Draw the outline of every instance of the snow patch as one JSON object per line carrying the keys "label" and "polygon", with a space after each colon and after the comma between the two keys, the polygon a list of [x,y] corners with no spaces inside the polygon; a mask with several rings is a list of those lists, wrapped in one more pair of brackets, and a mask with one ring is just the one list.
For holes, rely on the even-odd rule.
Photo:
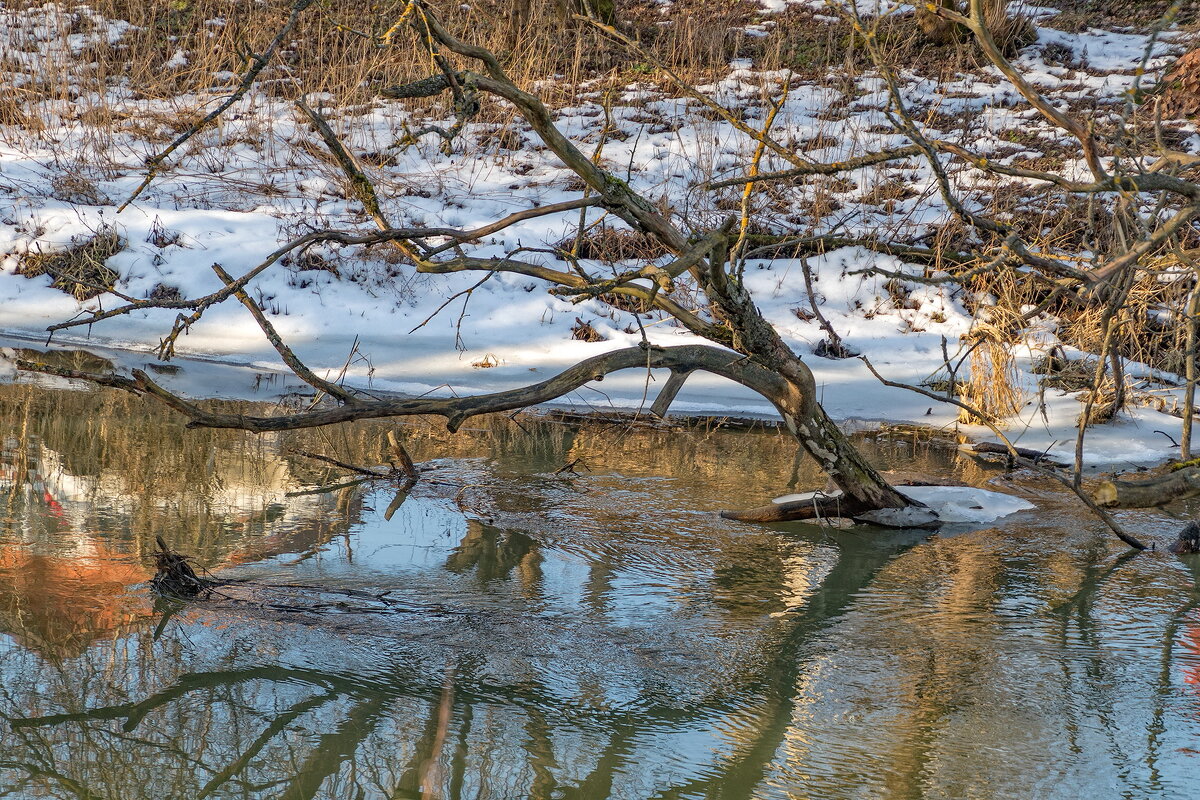
{"label": "snow patch", "polygon": [[943,523],[988,523],[1017,512],[1036,508],[1033,504],[1019,497],[980,488],[951,486],[904,486],[897,488],[900,493],[929,507]]}

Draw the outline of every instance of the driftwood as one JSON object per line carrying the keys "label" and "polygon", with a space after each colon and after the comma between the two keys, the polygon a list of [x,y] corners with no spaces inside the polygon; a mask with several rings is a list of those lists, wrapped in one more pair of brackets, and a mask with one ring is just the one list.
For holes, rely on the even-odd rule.
{"label": "driftwood", "polygon": [[1101,483],[1093,493],[1094,500],[1100,506],[1110,508],[1142,508],[1160,506],[1179,500],[1200,496],[1200,467],[1190,467],[1143,480],[1131,481],[1113,479]]}
{"label": "driftwood", "polygon": [[778,502],[740,511],[721,511],[721,517],[745,522],[762,523],[815,520],[835,518],[847,518],[859,522],[894,528],[913,528],[934,529],[942,525],[933,512],[924,506],[912,505],[902,509],[879,509],[846,496],[839,492],[815,492],[802,499]]}
{"label": "driftwood", "polygon": [[190,558],[170,549],[161,536],[155,536],[159,549],[155,554],[156,572],[150,583],[153,590],[158,594],[174,598],[200,598],[207,597],[215,583],[196,574],[189,563]]}
{"label": "driftwood", "polygon": [[968,452],[979,454],[996,454],[1011,457],[1014,452],[1017,457],[1028,459],[1036,463],[1057,464],[1056,460],[1047,456],[1046,452],[1042,451],[1014,446],[1011,451],[1005,444],[991,442],[978,442],[969,446]]}
{"label": "driftwood", "polygon": [[460,614],[464,612],[449,609],[439,604],[421,604],[390,597],[394,590],[374,592],[338,587],[288,583],[268,583],[247,579],[224,579],[198,576],[190,564],[191,558],[169,548],[161,536],[155,536],[159,549],[155,554],[157,572],[150,582],[151,588],[158,594],[177,601],[206,601],[215,606],[245,606],[277,612],[384,614],[404,614],[419,613]]}

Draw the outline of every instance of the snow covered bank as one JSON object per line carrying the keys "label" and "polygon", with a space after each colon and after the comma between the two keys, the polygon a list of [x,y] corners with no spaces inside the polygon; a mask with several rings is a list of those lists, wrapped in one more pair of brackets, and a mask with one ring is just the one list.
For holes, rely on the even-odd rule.
{"label": "snow covered bank", "polygon": [[[98,132],[75,110],[47,132],[4,129],[0,149],[0,334],[40,338],[45,327],[123,302],[109,293],[81,303],[53,287],[49,276],[28,279],[18,274],[26,253],[60,250],[102,230],[120,235],[126,247],[107,264],[120,274],[115,290],[127,298],[205,296],[223,285],[210,265],[243,275],[285,240],[320,226],[367,231],[370,223],[289,103],[253,94],[233,107],[225,122],[198,135],[134,205],[118,215],[115,208],[142,180],[144,159],[162,145],[135,125]],[[537,382],[588,356],[643,341],[666,345],[701,341],[659,314],[635,316],[593,299],[574,304],[527,277],[499,274],[478,285],[479,275],[414,275],[405,264],[357,248],[324,248],[275,266],[251,284],[250,292],[287,342],[320,374],[360,388],[419,394],[475,394]],[[882,386],[859,360],[816,356],[826,334],[812,310],[814,303],[851,350],[865,354],[888,380],[934,385],[965,352],[982,303],[953,284],[934,286],[868,271],[925,277],[929,268],[856,247],[843,247],[803,260],[768,254],[747,258],[745,282],[765,316],[806,360],[817,378],[819,399],[833,417],[956,426],[957,409],[916,393]],[[460,148],[447,156],[429,139],[405,149],[393,145],[416,119],[403,106],[381,102],[366,108],[324,110],[347,144],[369,166],[394,225],[476,228],[516,211],[574,199],[580,195],[574,175],[536,143],[521,122],[468,124]],[[701,231],[727,216],[742,191],[702,192],[700,183],[742,174],[755,143],[725,121],[707,118],[695,102],[641,83],[624,86],[607,110],[598,89],[587,102],[555,111],[561,130],[687,228]],[[771,232],[863,236],[881,231],[915,243],[938,237],[951,218],[928,164],[915,158],[753,197],[755,224]],[[907,142],[886,124],[887,91],[876,75],[844,81],[808,81],[739,61],[703,92],[754,120],[764,117],[762,97],[791,86],[773,130],[810,158],[828,162]],[[1040,155],[1040,144],[1061,145],[1061,135],[1017,102],[1015,92],[994,71],[984,70],[947,83],[905,73],[904,93],[938,136],[970,130],[975,151],[1008,163]],[[1134,86],[1146,36],[1090,30],[1070,37],[1044,28],[1018,61],[1036,84],[1066,100],[1104,104]],[[1039,389],[1033,363],[1058,342],[1055,319],[1042,318],[1016,356],[1021,410],[1006,428],[1016,444],[1070,458],[1081,405],[1074,392]],[[1086,461],[1092,465],[1157,462],[1172,454],[1182,421],[1168,412],[1180,391],[1135,368],[1135,378],[1159,406],[1137,406],[1089,432]],[[283,365],[245,309],[232,302],[212,308],[178,340],[179,352],[241,363],[274,375]],[[473,257],[496,259],[523,247],[554,268],[569,268],[552,247],[569,247],[579,229],[580,211],[525,221],[470,246]],[[178,311],[159,308],[55,333],[56,344],[148,352],[171,327]],[[672,410],[708,414],[774,414],[760,396],[716,378],[700,374],[691,378]],[[563,399],[584,408],[648,406],[665,376],[629,370]],[[162,118],[182,100],[153,101],[117,84],[109,96],[80,102],[122,111],[134,120]],[[191,395],[211,392],[201,360],[161,378]],[[579,260],[594,275],[614,274],[637,260],[594,256]],[[584,323],[603,339],[592,343],[571,338]],[[1169,43],[1154,47],[1151,68],[1165,65]],[[128,28],[113,23],[102,41],[118,41]],[[603,212],[592,208],[582,216],[588,226],[599,225]],[[966,433],[992,439],[986,428],[960,426]],[[788,166],[768,155],[763,170]],[[201,108],[221,94],[190,98]],[[802,276],[811,270],[811,295]]]}

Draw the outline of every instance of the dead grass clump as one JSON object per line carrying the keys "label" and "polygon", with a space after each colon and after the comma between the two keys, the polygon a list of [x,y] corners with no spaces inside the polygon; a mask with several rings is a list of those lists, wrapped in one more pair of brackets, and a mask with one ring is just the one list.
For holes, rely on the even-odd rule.
{"label": "dead grass clump", "polygon": [[842,203],[828,193],[819,192],[810,200],[800,201],[797,205],[798,209],[808,215],[809,220],[797,219],[797,224],[809,222],[815,225],[820,223],[823,219],[839,210],[843,207]]}
{"label": "dead grass clump", "polygon": [[979,308],[977,320],[970,335],[972,347],[969,362],[969,374],[966,380],[958,381],[955,388],[960,399],[978,411],[978,415],[960,409],[959,420],[964,423],[975,424],[983,421],[998,423],[1016,414],[1024,405],[1024,395],[1018,384],[1018,374],[1011,348],[1021,332],[1020,316],[1012,310],[1020,308],[1019,300],[1011,307],[1007,305],[1000,307],[991,305]]}
{"label": "dead grass clump", "polygon": [[117,272],[106,265],[106,261],[122,251],[126,244],[123,238],[110,231],[102,231],[90,236],[73,240],[72,246],[64,250],[42,253],[27,253],[22,257],[17,273],[29,278],[50,275],[53,279],[52,286],[70,294],[80,301],[90,299],[113,289],[119,276]]}
{"label": "dead grass clump", "polygon": [[517,131],[508,126],[502,126],[495,129],[481,132],[477,137],[477,144],[483,147],[494,146],[501,150],[517,151],[521,149],[525,142],[524,137]]}
{"label": "dead grass clump", "polygon": [[173,302],[180,301],[184,299],[183,295],[179,288],[161,283],[156,283],[147,296],[147,299],[158,302]]}
{"label": "dead grass clump", "polygon": [[579,317],[576,317],[575,322],[571,329],[571,339],[592,343],[603,341],[606,338],[593,327],[590,322],[586,321]]}
{"label": "dead grass clump", "polygon": [[841,144],[840,140],[832,136],[824,134],[820,134],[805,140],[799,144],[798,149],[803,152],[809,152],[836,147]]}
{"label": "dead grass clump", "polygon": [[[984,22],[1001,50],[1010,53],[1036,40],[1036,31],[1028,18],[1021,14],[1011,14],[1008,8],[1008,0],[984,0],[983,5]],[[916,25],[925,41],[939,45],[956,44],[970,37],[969,32],[962,26],[939,16],[928,8],[917,7],[916,16]],[[946,9],[967,13],[967,3],[959,0],[937,0],[936,4]]]}
{"label": "dead grass clump", "polygon": [[882,205],[889,202],[900,201],[914,197],[918,194],[907,181],[896,179],[892,179],[877,185],[863,197],[863,202],[873,205]]}
{"label": "dead grass clump", "polygon": [[[1106,390],[1102,390],[1095,398],[1090,408],[1080,413],[1077,422],[1077,426],[1086,427],[1105,424],[1113,420],[1120,409],[1120,400],[1116,392],[1110,388]],[[1090,394],[1086,392],[1079,395],[1078,398],[1081,403],[1086,403]]]}
{"label": "dead grass clump", "polygon": [[558,243],[556,247],[565,251],[574,253],[579,258],[611,262],[634,260],[654,260],[667,254],[666,249],[654,238],[642,232],[610,227],[605,225],[596,228],[577,238],[570,237]]}
{"label": "dead grass clump", "polygon": [[103,205],[109,202],[107,197],[102,193],[94,182],[75,172],[56,176],[51,179],[51,197],[61,201],[77,205]]}
{"label": "dead grass clump", "polygon": [[1097,365],[1095,359],[1089,358],[1070,360],[1055,352],[1051,352],[1036,359],[1031,367],[1031,373],[1046,376],[1040,381],[1044,387],[1066,391],[1078,391],[1092,389]]}
{"label": "dead grass clump", "polygon": [[164,226],[160,218],[156,217],[153,221],[148,235],[145,241],[161,249],[174,245],[179,245],[181,238],[181,234],[177,231],[168,228]]}
{"label": "dead grass clump", "polygon": [[9,95],[8,97],[0,97],[0,127],[19,128],[35,133],[43,131],[46,127],[44,122],[38,117],[29,114],[26,108],[26,104]]}
{"label": "dead grass clump", "polygon": [[959,422],[974,424],[984,421],[996,423],[1013,416],[1022,407],[1024,399],[1017,385],[1017,373],[1013,357],[1007,344],[990,337],[971,352],[969,378],[957,384],[956,388],[960,399],[980,412],[979,416],[960,409]]}
{"label": "dead grass clump", "polygon": [[[916,19],[917,27],[928,41],[937,44],[945,44],[954,42],[959,37],[959,27],[952,21],[942,18],[933,10],[919,6],[916,10]],[[936,6],[952,10],[957,10],[955,0],[937,0]]]}
{"label": "dead grass clump", "polygon": [[[1112,319],[1113,332],[1111,346],[1114,352],[1123,358],[1144,363],[1157,369],[1176,374],[1182,374],[1187,348],[1186,304],[1195,282],[1188,274],[1191,270],[1190,264],[1180,261],[1179,254],[1165,254],[1145,262],[1125,300]],[[1069,309],[1060,315],[1064,322],[1061,337],[1064,342],[1087,352],[1098,353],[1104,348],[1103,306],[1090,304],[1082,308]],[[1189,251],[1179,251],[1184,257],[1192,257]],[[1178,277],[1168,278],[1173,273]]]}
{"label": "dead grass clump", "polygon": [[617,309],[636,314],[648,314],[654,310],[652,305],[642,298],[616,293],[602,293],[596,298]]}

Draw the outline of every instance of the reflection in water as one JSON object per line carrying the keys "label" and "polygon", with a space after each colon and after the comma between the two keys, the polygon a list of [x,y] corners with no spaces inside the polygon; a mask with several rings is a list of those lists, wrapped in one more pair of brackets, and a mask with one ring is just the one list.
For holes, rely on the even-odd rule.
{"label": "reflection in water", "polygon": [[[719,519],[715,509],[756,505],[778,491],[793,471],[794,444],[772,432],[668,431],[499,419],[450,438],[435,422],[401,425],[413,454],[431,470],[413,490],[355,484],[337,469],[292,454],[307,449],[364,465],[387,462],[385,423],[267,436],[182,429],[177,421],[129,397],[0,386],[0,796],[106,798],[752,798],[1186,796],[1200,753],[1200,644],[1196,563],[1153,554],[1127,558],[1069,502],[1020,476],[999,476],[920,432],[869,434],[863,443],[885,467],[998,486],[1035,497],[1042,510],[1013,517],[997,530],[947,530],[936,536],[789,526],[770,530]],[[178,607],[154,606],[143,585],[156,533],[226,578],[256,581],[244,592]],[[794,478],[800,489],[821,485],[811,463],[800,463]],[[283,584],[326,588],[318,614],[304,591]],[[581,475],[556,472],[574,460]]]}

